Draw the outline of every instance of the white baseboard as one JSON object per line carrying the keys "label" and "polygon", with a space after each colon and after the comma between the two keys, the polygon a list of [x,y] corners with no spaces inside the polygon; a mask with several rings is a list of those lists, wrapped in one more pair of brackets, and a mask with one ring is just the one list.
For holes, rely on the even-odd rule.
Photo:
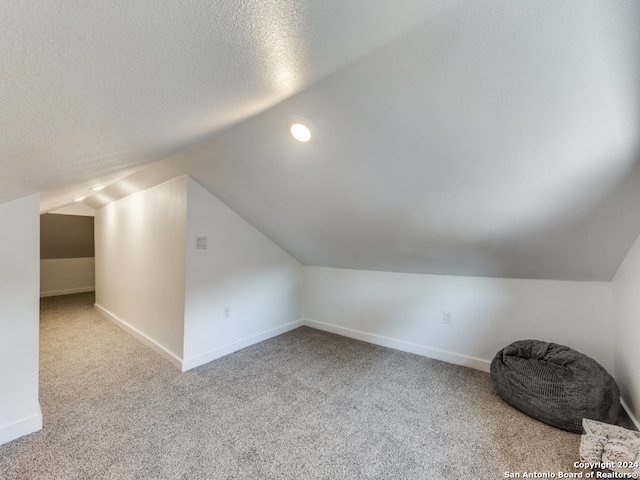
{"label": "white baseboard", "polygon": [[86,286],[88,287],[83,287],[68,289],[48,291],[43,291],[40,293],[40,297],[47,297],[65,295],[80,293],[91,292],[95,291],[95,286]]}
{"label": "white baseboard", "polygon": [[490,361],[480,359],[433,348],[404,341],[330,324],[309,319],[305,319],[303,323],[306,326],[351,338],[382,346],[439,360],[449,363],[460,365],[468,367],[489,373]]}
{"label": "white baseboard", "polygon": [[42,415],[39,405],[38,408],[38,413],[35,415],[12,424],[0,427],[0,445],[16,439],[29,434],[33,433],[42,429],[43,423]]}
{"label": "white baseboard", "polygon": [[114,314],[98,304],[94,304],[94,308],[106,318],[116,325],[124,330],[135,338],[151,348],[165,358],[173,365],[179,369],[182,369],[182,360],[177,356],[149,337],[142,332],[118,317]]}
{"label": "white baseboard", "polygon": [[634,424],[636,428],[640,431],[640,423],[630,410],[627,405],[623,399],[620,400],[621,404],[622,408],[623,408],[630,419]]}
{"label": "white baseboard", "polygon": [[247,347],[303,326],[303,320],[301,319],[276,328],[265,331],[215,349],[200,355],[186,359],[182,363],[182,370],[183,372],[207,363]]}

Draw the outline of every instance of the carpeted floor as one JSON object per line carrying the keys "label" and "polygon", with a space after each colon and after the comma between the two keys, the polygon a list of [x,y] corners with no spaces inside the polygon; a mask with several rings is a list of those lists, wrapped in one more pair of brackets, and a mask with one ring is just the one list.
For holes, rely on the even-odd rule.
{"label": "carpeted floor", "polygon": [[44,430],[0,446],[0,479],[467,479],[505,479],[505,472],[580,472],[572,467],[578,456],[579,435],[564,432],[533,420],[508,406],[492,391],[489,374],[372,345],[304,327],[253,346],[183,374],[154,352],[94,312],[92,293],[42,299],[40,400],[44,417]]}

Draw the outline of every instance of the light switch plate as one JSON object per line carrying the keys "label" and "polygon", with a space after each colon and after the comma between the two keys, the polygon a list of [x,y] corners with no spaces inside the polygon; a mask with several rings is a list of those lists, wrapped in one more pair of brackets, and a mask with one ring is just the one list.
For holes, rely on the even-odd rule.
{"label": "light switch plate", "polygon": [[195,248],[198,249],[207,249],[207,237],[205,236],[197,236],[196,239],[196,243]]}

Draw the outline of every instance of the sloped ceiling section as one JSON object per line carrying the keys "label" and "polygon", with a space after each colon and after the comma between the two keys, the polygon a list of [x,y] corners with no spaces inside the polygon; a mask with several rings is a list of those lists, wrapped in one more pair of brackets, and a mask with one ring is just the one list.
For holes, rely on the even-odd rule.
{"label": "sloped ceiling section", "polygon": [[[2,4],[4,29],[0,29],[2,99],[0,149],[0,202],[42,190],[49,209],[68,203],[76,186],[84,191],[98,178],[114,178],[128,171],[129,187],[148,184],[163,175],[188,173],[304,264],[405,272],[576,280],[610,280],[640,230],[640,28],[640,3],[635,0],[446,1],[402,0],[255,1],[133,0],[81,5],[53,0]],[[307,144],[296,143],[284,129],[293,118],[305,118],[312,125],[313,139]],[[127,192],[115,183],[88,203],[100,204]],[[144,170],[141,165],[176,153],[172,157]]]}
{"label": "sloped ceiling section", "polygon": [[[640,175],[638,163],[640,68],[640,2],[562,1],[522,2],[504,1],[464,2],[444,12],[271,109],[187,151],[189,173],[304,264],[408,272],[574,280],[610,280],[640,230]],[[315,136],[309,144],[298,144],[286,136],[284,125],[295,116],[309,119]]]}
{"label": "sloped ceiling section", "polygon": [[63,0],[0,1],[0,121],[0,202],[88,180],[95,176],[129,168],[166,157],[204,137],[262,111],[434,15],[455,1],[451,0],[344,0],[115,0],[96,2],[79,2]]}

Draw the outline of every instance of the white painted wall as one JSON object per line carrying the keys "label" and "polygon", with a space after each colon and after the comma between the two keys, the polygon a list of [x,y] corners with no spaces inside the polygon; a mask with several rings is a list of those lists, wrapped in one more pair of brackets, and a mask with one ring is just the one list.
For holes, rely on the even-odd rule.
{"label": "white painted wall", "polygon": [[73,202],[73,203],[64,207],[49,212],[47,213],[60,214],[72,215],[87,216],[95,216],[95,210],[81,202]]}
{"label": "white painted wall", "polygon": [[42,428],[42,417],[38,400],[39,319],[39,194],[0,204],[0,444],[4,443]]}
{"label": "white painted wall", "polygon": [[187,201],[187,179],[183,176],[168,181],[152,188],[124,197],[97,210],[95,218],[96,262],[96,307],[113,321],[156,350],[177,366],[181,365],[183,350],[186,217]]}
{"label": "white painted wall", "polygon": [[40,296],[44,297],[77,293],[95,291],[95,257],[86,257],[84,258],[40,259]]}
{"label": "white painted wall", "polygon": [[[184,357],[183,371],[301,325],[300,288],[302,277],[302,268],[298,261],[285,252],[229,208],[193,179],[188,178],[188,199]],[[196,236],[207,236],[207,249],[195,249]],[[230,307],[230,318],[224,319],[225,307]]]}
{"label": "white painted wall", "polygon": [[621,390],[622,398],[627,410],[631,415],[638,428],[640,428],[640,290],[640,236],[631,248],[612,281],[613,286],[614,347],[615,378]]}
{"label": "white painted wall", "polygon": [[[505,345],[520,339],[538,339],[567,345],[594,358],[612,373],[613,369],[613,338],[611,324],[611,285],[607,282],[580,282],[462,277],[365,271],[304,266],[303,312],[307,325],[347,336],[487,371],[494,354]],[[443,313],[446,309],[453,314],[453,325],[443,325]]]}

